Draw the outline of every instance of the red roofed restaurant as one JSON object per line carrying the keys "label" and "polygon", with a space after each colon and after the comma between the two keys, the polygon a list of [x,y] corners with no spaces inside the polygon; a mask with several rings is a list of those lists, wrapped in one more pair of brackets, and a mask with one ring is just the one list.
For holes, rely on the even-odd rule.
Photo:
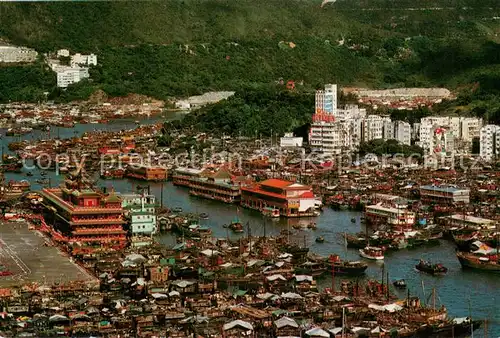
{"label": "red roofed restaurant", "polygon": [[278,209],[280,216],[289,217],[304,217],[315,216],[317,213],[316,209],[322,203],[315,197],[311,187],[293,182],[279,179],[269,179],[254,185],[241,188],[241,204],[242,206],[263,212],[265,208],[271,208]]}

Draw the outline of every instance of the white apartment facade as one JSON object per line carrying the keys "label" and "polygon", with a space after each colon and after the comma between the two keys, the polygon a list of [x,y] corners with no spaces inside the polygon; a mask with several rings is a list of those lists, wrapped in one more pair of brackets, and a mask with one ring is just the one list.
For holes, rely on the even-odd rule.
{"label": "white apartment facade", "polygon": [[36,61],[38,53],[33,49],[25,47],[20,47],[14,46],[4,45],[0,47],[0,63],[30,63]]}
{"label": "white apartment facade", "polygon": [[490,125],[485,126],[481,128],[480,133],[480,157],[484,160],[488,161],[492,161],[496,159],[500,154],[500,126],[496,125]]}
{"label": "white apartment facade", "polygon": [[283,147],[302,147],[303,145],[303,138],[301,137],[296,137],[291,133],[285,133],[285,135],[284,136],[280,138],[280,146]]}
{"label": "white apartment facade", "polygon": [[410,123],[402,121],[395,121],[394,124],[394,131],[393,138],[402,144],[409,145],[411,145],[412,129]]}
{"label": "white apartment facade", "polygon": [[83,54],[77,53],[71,56],[71,66],[73,67],[81,65],[90,66],[96,66],[97,64],[97,56],[94,54],[85,55]]}
{"label": "white apartment facade", "polygon": [[367,142],[378,139],[384,139],[385,134],[384,127],[387,123],[391,123],[390,118],[377,115],[369,115],[363,120],[362,137],[363,142]]}
{"label": "white apartment facade", "polygon": [[86,78],[89,78],[88,68],[78,67],[74,67],[58,66],[53,68],[57,75],[57,86],[61,88],[66,88],[72,84],[77,83]]}
{"label": "white apartment facade", "polygon": [[309,136],[309,142],[312,150],[318,152],[331,155],[340,153],[351,148],[351,137],[349,123],[340,121],[316,120],[312,124]]}
{"label": "white apartment facade", "polygon": [[[449,153],[459,146],[464,149],[470,149],[473,139],[480,136],[480,132],[483,122],[481,118],[465,117],[446,117],[432,116],[423,118],[421,121],[419,130],[420,140],[418,144],[428,153]],[[442,149],[444,145],[447,149]]]}
{"label": "white apartment facade", "polygon": [[122,206],[126,211],[130,224],[130,228],[132,235],[151,235],[157,232],[156,199],[154,195],[144,194],[122,194]]}
{"label": "white apartment facade", "polygon": [[382,138],[385,140],[394,139],[394,122],[391,121],[390,117],[385,117],[383,118],[382,135],[383,133]]}

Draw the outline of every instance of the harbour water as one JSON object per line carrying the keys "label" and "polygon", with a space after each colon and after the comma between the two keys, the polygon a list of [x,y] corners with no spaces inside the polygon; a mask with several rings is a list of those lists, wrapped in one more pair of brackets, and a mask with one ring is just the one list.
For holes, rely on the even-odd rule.
{"label": "harbour water", "polygon": [[[454,247],[450,242],[442,240],[439,246],[400,251],[387,254],[384,263],[370,262],[366,278],[371,277],[381,279],[384,271],[389,273],[389,280],[405,279],[411,294],[420,296],[425,302],[432,303],[432,288],[436,290],[436,305],[446,305],[451,316],[463,317],[472,315],[473,319],[488,319],[488,337],[500,337],[500,275],[469,270],[462,270],[454,252]],[[227,231],[222,224],[227,224],[237,217],[244,224],[249,224],[253,236],[277,235],[283,229],[291,229],[294,233],[290,239],[300,245],[306,245],[312,251],[325,256],[333,253],[338,254],[344,259],[361,260],[356,249],[347,249],[342,238],[344,232],[353,233],[365,230],[359,219],[363,213],[348,211],[336,211],[326,207],[319,217],[308,219],[281,219],[277,220],[265,219],[257,212],[218,202],[190,196],[185,188],[174,186],[169,182],[151,184],[151,191],[159,198],[163,196],[163,205],[169,207],[181,207],[184,212],[197,213],[207,213],[210,218],[199,223],[212,227],[215,237],[235,237],[240,236]],[[118,130],[131,128],[136,124],[132,121],[101,125],[80,125],[75,128],[76,133],[70,128],[60,132],[60,137],[70,137],[88,130]],[[449,269],[448,274],[440,277],[434,277],[417,272],[414,267],[420,258],[441,263]],[[144,185],[144,182],[125,180],[97,181],[100,186],[113,187],[118,192],[130,192],[138,185]],[[32,183],[32,190],[42,188],[34,181],[42,177],[37,170],[33,170],[33,177],[27,177],[23,174],[6,173],[6,180],[12,179],[16,180],[29,179]],[[293,225],[298,222],[316,222],[317,230],[293,230]],[[174,243],[175,239],[169,234],[160,235],[158,240],[166,245]],[[54,172],[49,172],[47,176],[51,178],[52,185],[57,185],[63,177],[56,176]],[[329,287],[331,283],[331,276],[326,276],[319,282],[320,286]],[[2,142],[5,147],[16,138],[3,137]],[[484,332],[482,328],[474,333],[474,337],[484,337]],[[324,236],[325,243],[315,243],[315,237]],[[406,291],[394,291],[402,298],[406,297]],[[25,139],[30,139],[32,135],[26,135]],[[175,115],[170,118],[179,118]]]}

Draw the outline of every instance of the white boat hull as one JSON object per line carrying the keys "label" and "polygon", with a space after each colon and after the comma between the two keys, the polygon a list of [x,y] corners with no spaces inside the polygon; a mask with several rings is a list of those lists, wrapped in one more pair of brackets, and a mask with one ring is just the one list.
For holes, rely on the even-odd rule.
{"label": "white boat hull", "polygon": [[383,260],[384,258],[384,256],[372,256],[365,253],[363,249],[359,249],[359,253],[361,257],[372,260]]}

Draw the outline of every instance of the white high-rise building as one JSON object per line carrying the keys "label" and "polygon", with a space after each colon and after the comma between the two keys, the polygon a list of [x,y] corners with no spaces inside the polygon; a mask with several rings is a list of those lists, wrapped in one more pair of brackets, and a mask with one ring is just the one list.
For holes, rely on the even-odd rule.
{"label": "white high-rise building", "polygon": [[317,90],[315,97],[315,114],[321,114],[332,115],[337,117],[337,84],[326,84],[324,90]]}
{"label": "white high-rise building", "polygon": [[314,122],[313,123],[311,129],[309,140],[312,150],[326,154],[339,154],[351,148],[351,137],[349,125],[347,122],[333,122],[319,120]]}
{"label": "white high-rise building", "polygon": [[475,138],[480,137],[480,131],[483,125],[483,120],[479,118],[464,117],[460,119],[460,133],[459,138],[466,142],[471,142]]}
{"label": "white high-rise building", "polygon": [[346,121],[354,119],[363,119],[366,117],[367,113],[365,108],[361,108],[360,109],[358,105],[350,104],[349,104],[337,109],[337,112],[335,117],[336,121]]}
{"label": "white high-rise building", "polygon": [[[354,148],[358,147],[362,139],[362,122],[366,115],[366,109],[361,109],[356,105],[347,105],[342,108],[328,109],[335,113],[326,112],[320,108],[313,116],[313,120],[309,136],[309,142],[313,151],[321,152],[325,154],[339,154],[346,151],[350,151]],[[316,107],[325,106],[324,101],[324,96],[320,93],[317,97]],[[334,99],[336,102],[336,95]]]}
{"label": "white high-rise building", "polygon": [[496,125],[487,125],[480,129],[480,157],[487,161],[491,161],[497,158],[500,154],[500,126]]}
{"label": "white high-rise building", "polygon": [[[420,140],[419,144],[426,152],[433,153],[436,147],[436,138],[443,136],[445,132],[448,140],[446,143],[451,144],[450,140],[453,136],[458,143],[457,144],[469,149],[472,143],[472,139],[479,136],[479,132],[482,125],[482,119],[478,118],[464,117],[442,117],[433,116],[422,118],[420,126]],[[451,135],[447,135],[449,131]]]}
{"label": "white high-rise building", "polygon": [[421,123],[419,122],[415,122],[412,126],[411,135],[411,139],[413,140],[417,140],[419,139]]}
{"label": "white high-rise building", "polygon": [[395,139],[399,142],[406,145],[411,145],[411,126],[408,122],[400,121],[395,121],[394,124],[394,139]]}
{"label": "white high-rise building", "polygon": [[383,139],[385,140],[394,139],[394,124],[391,120],[390,117],[386,116],[388,117],[383,117]]}
{"label": "white high-rise building", "polygon": [[363,142],[367,142],[378,139],[383,139],[384,133],[383,134],[384,125],[385,121],[386,123],[386,118],[378,115],[368,115],[363,121],[362,138]]}

